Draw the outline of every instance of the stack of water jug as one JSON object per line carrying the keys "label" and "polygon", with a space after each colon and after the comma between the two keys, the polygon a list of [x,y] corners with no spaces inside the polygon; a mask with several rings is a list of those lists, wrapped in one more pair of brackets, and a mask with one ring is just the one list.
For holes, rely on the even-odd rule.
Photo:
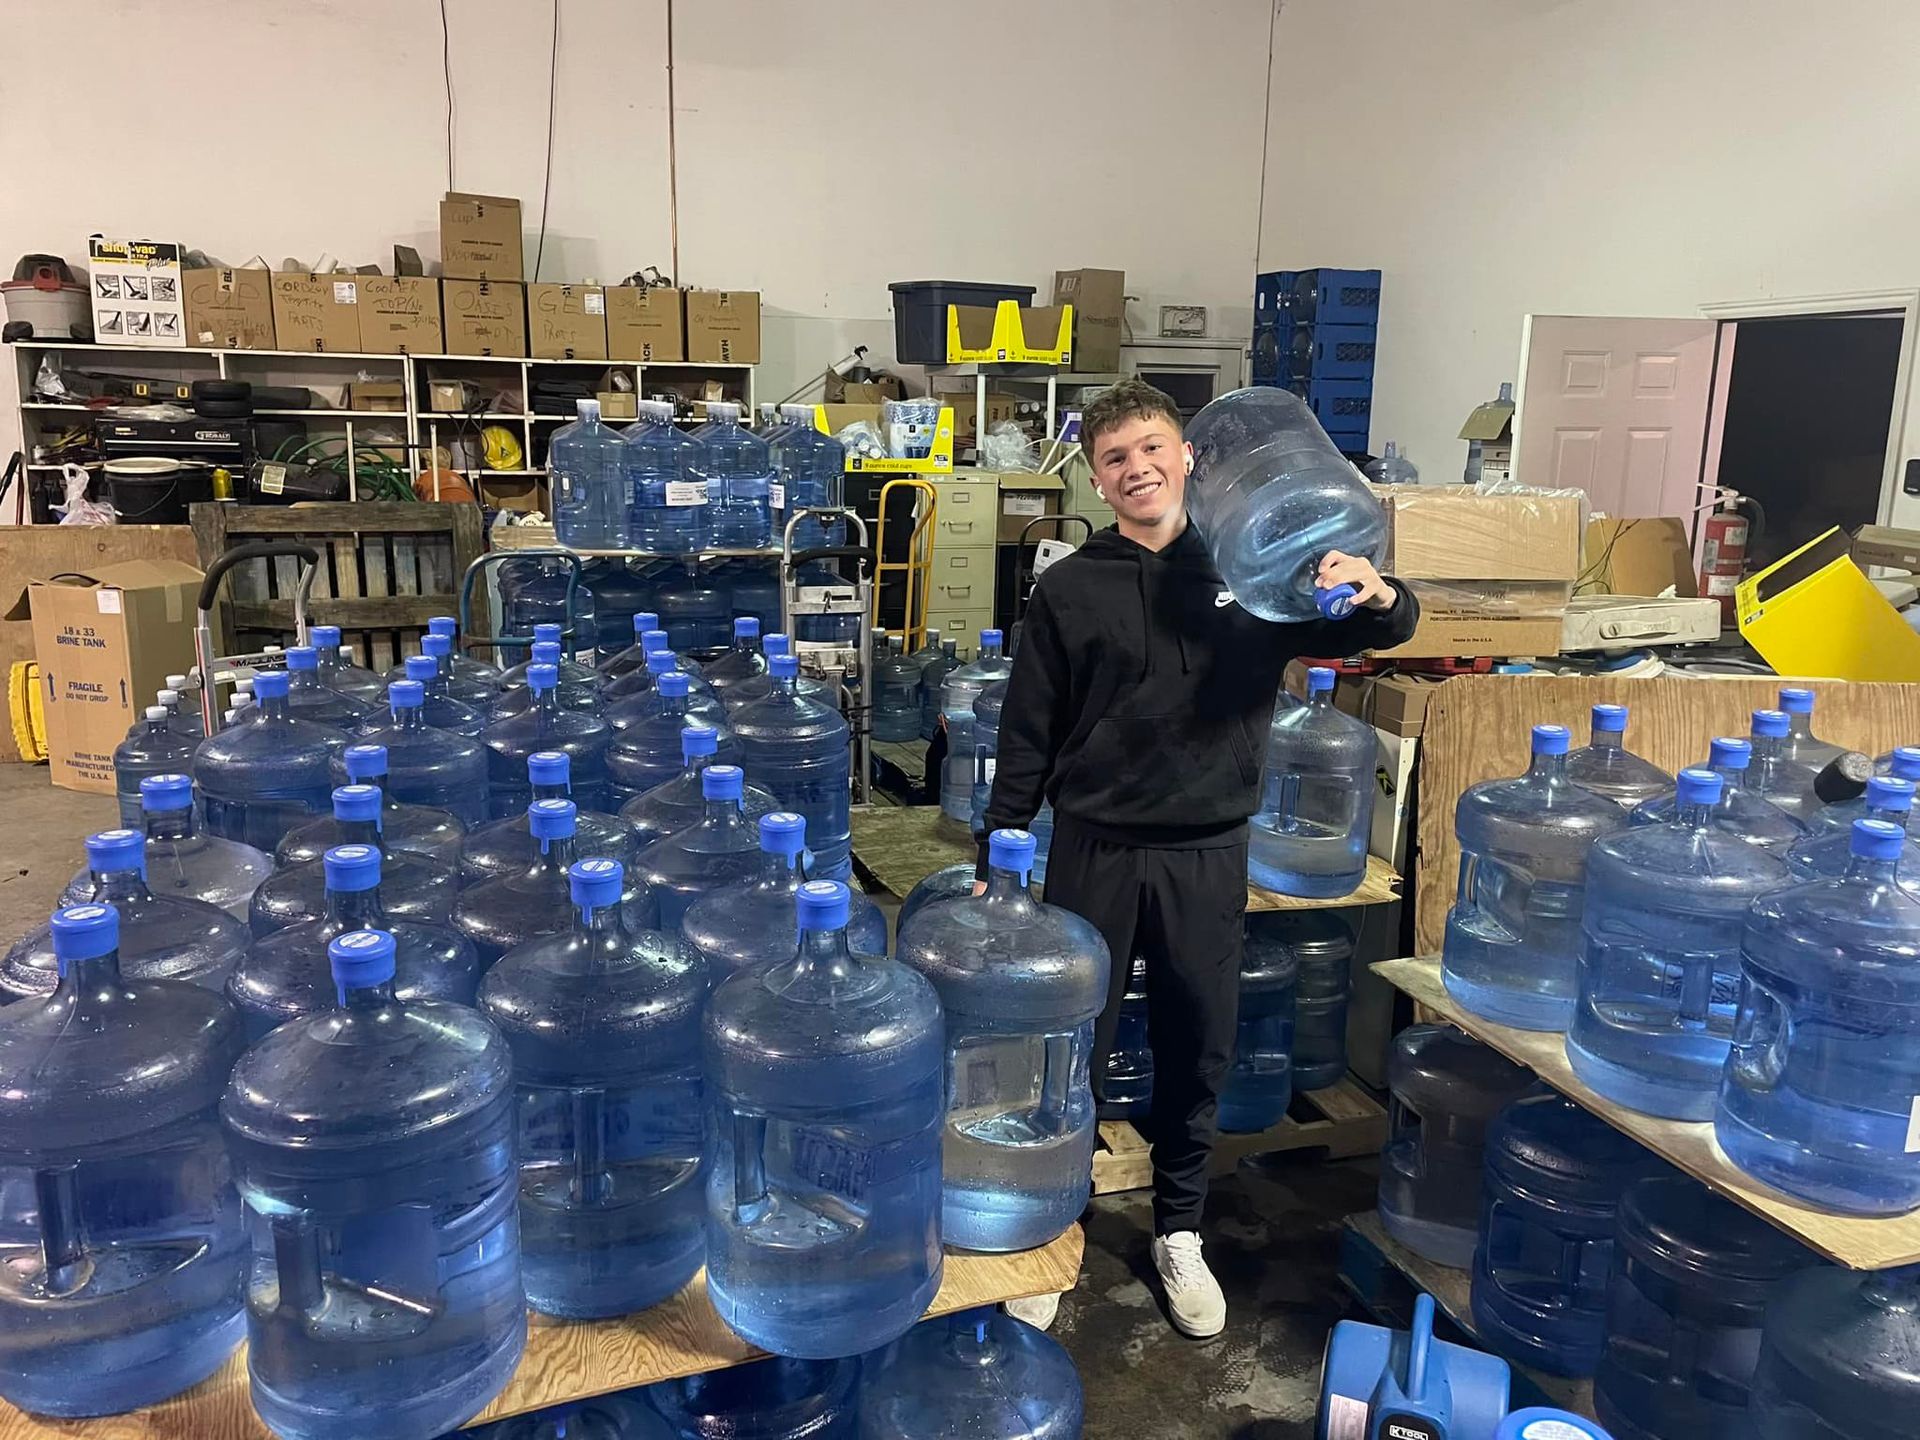
{"label": "stack of water jug", "polygon": [[[1528,773],[1470,787],[1455,812],[1462,867],[1441,953],[1444,985],[1464,1010],[1508,1027],[1562,1033],[1572,1072],[1608,1103],[1676,1121],[1709,1122],[1717,1150],[1755,1180],[1805,1207],[1854,1216],[1899,1216],[1920,1209],[1920,887],[1914,844],[1905,831],[1920,770],[1920,748],[1892,750],[1855,798],[1835,798],[1835,778],[1867,768],[1811,731],[1812,692],[1789,686],[1775,708],[1753,712],[1750,735],[1713,740],[1706,763],[1671,777],[1625,748],[1626,708],[1594,706],[1590,743],[1575,748],[1565,727],[1534,726]],[[1397,1037],[1390,1065],[1392,1115],[1379,1192],[1382,1223],[1403,1245],[1440,1264],[1471,1267],[1471,1313],[1480,1342],[1510,1359],[1557,1374],[1594,1377],[1597,1413],[1616,1437],[1864,1436],[1920,1403],[1920,1266],[1872,1273],[1839,1270],[1450,1026],[1416,1026]]]}
{"label": "stack of water jug", "polygon": [[60,911],[0,959],[0,1148],[13,1157],[0,1203],[11,1246],[0,1326],[14,1340],[0,1396],[57,1417],[108,1414],[158,1402],[213,1373],[245,1336],[255,1410],[289,1440],[362,1433],[430,1440],[469,1420],[507,1383],[526,1343],[528,1307],[566,1320],[625,1315],[671,1298],[704,1267],[712,1305],[739,1335],[782,1359],[624,1397],[665,1434],[769,1433],[822,1416],[874,1415],[878,1433],[1078,1435],[1080,1384],[1058,1345],[1016,1321],[983,1311],[917,1326],[941,1283],[944,1242],[987,1252],[1039,1247],[1073,1224],[1088,1196],[1095,1127],[1087,1065],[1110,964],[1097,932],[1029,894],[1035,840],[1023,830],[994,835],[988,888],[924,907],[901,930],[893,959],[879,910],[848,887],[848,729],[838,710],[802,692],[787,647],[742,616],[727,650],[703,666],[673,650],[652,613],[635,614],[636,644],[593,666],[563,652],[560,626],[540,626],[528,661],[500,672],[456,652],[452,621],[435,621],[417,656],[386,678],[352,665],[329,626],[252,681],[253,705],[197,742],[162,701],[121,751],[140,824],[93,835]]}

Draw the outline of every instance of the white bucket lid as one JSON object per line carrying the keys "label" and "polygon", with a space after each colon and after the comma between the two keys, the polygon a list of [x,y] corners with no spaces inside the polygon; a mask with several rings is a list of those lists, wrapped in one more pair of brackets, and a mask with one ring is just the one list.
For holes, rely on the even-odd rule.
{"label": "white bucket lid", "polygon": [[106,461],[103,468],[108,475],[131,479],[146,478],[159,478],[177,475],[184,469],[181,461],[167,457],[125,457]]}

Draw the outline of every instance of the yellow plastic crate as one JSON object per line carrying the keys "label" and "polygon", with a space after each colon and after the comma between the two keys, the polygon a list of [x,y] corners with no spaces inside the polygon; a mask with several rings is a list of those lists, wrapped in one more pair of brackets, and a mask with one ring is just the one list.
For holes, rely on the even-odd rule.
{"label": "yellow plastic crate", "polygon": [[1023,307],[1015,300],[1003,300],[992,308],[949,305],[947,320],[947,363],[1031,363],[1064,366],[1070,364],[1074,306]]}

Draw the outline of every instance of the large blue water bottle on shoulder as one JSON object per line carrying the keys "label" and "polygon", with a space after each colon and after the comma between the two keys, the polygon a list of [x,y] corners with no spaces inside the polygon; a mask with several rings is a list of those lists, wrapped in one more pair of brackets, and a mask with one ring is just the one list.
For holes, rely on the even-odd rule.
{"label": "large blue water bottle on shoulder", "polygon": [[1386,551],[1387,515],[1353,466],[1337,450],[1305,403],[1286,389],[1255,387],[1229,392],[1206,405],[1185,429],[1194,451],[1194,466],[1185,490],[1188,512],[1206,541],[1219,572],[1243,608],[1269,621],[1296,622],[1349,613],[1353,602],[1350,586],[1321,591],[1314,584],[1321,559],[1332,550],[1380,563]]}
{"label": "large blue water bottle on shoulder", "polygon": [[823,878],[844,878],[850,875],[851,758],[847,723],[837,710],[796,693],[797,659],[787,654],[768,662],[774,690],[766,699],[736,711],[731,719],[746,770],[786,808],[805,817],[812,858],[811,873]]}
{"label": "large blue water bottle on shoulder", "polygon": [[113,761],[121,824],[127,828],[138,828],[143,824],[141,782],[151,776],[189,771],[193,762],[195,742],[173,728],[166,705],[148,706],[142,719],[137,721],[114,752]]}
{"label": "large blue water bottle on shoulder", "polygon": [[713,544],[718,548],[756,549],[768,547],[771,537],[770,488],[776,479],[766,442],[740,424],[740,405],[730,402],[709,402],[706,407],[710,423],[698,432],[692,462],[694,473],[706,481],[710,508]]}
{"label": "large blue water bottle on shoulder", "polygon": [[990,838],[987,890],[923,912],[899,938],[898,957],[934,983],[945,1016],[950,1090],[944,1145],[943,1233],[948,1242],[977,1251],[1017,1251],[1045,1244],[1063,1231],[1084,1209],[1090,1182],[1096,1119],[1089,1077],[1094,1021],[1105,1005],[1111,963],[1106,943],[1092,925],[1072,912],[1036,901],[1027,889],[1033,854],[1033,838],[1023,830],[996,830]]}
{"label": "large blue water bottle on shoulder", "polygon": [[1275,714],[1266,739],[1261,806],[1249,822],[1248,877],[1258,886],[1289,895],[1324,899],[1349,894],[1365,876],[1373,798],[1377,742],[1371,726],[1335,708],[1332,702],[1336,676],[1329,667],[1309,669],[1306,704],[1285,703]]}
{"label": "large blue water bottle on shoulder", "polygon": [[[478,740],[428,726],[424,710],[425,692],[419,681],[401,680],[388,686],[389,716],[386,723],[363,730],[359,743],[384,746],[387,753],[386,793],[401,802],[439,808],[450,813],[469,826],[487,819],[487,757]],[[344,754],[334,757],[332,772],[342,784],[348,779]]]}
{"label": "large blue water bottle on shoulder", "polygon": [[859,1405],[863,1440],[908,1436],[990,1437],[994,1440],[1079,1440],[1083,1428],[1084,1398],[1080,1377],[1068,1353],[1047,1334],[991,1306],[922,1322],[897,1344],[863,1360]]}
{"label": "large blue water bottle on shoulder", "polygon": [[548,458],[553,487],[555,535],[560,544],[575,549],[625,549],[629,543],[628,492],[622,468],[623,445],[620,433],[601,423],[599,400],[583,398],[576,401],[576,420],[552,432]]}
{"label": "large blue water bottle on shoulder", "polygon": [[525,1345],[526,1315],[520,1268],[511,1055],[505,1040],[486,1018],[464,1005],[399,1001],[394,993],[394,941],[384,931],[356,930],[336,937],[328,948],[338,1004],[275,1029],[235,1066],[220,1112],[246,1210],[254,1256],[247,1298],[251,1399],[260,1418],[285,1440],[337,1440],[343,1433],[425,1440],[461,1424],[488,1403],[510,1377]]}
{"label": "large blue water bottle on shoulder", "polygon": [[583,807],[603,811],[608,808],[607,752],[613,735],[609,724],[595,714],[561,708],[557,692],[558,670],[551,664],[531,665],[527,675],[531,709],[495,720],[482,734],[487,793],[485,804],[492,817],[504,817],[521,811],[531,798],[527,772],[528,757],[537,752],[559,752],[568,754],[574,800]]}
{"label": "large blue water bottle on shoulder", "polygon": [[479,1004],[512,1046],[519,1103],[519,1153],[523,1265],[529,1302],[543,1313],[571,1319],[602,1318],[646,1309],[678,1291],[698,1271],[704,1250],[699,1053],[707,977],[697,957],[674,935],[628,930],[620,918],[624,868],[615,860],[591,858],[573,863],[568,876],[575,917],[570,931],[511,949],[486,975]]}
{"label": "large blue water bottle on shoulder", "polygon": [[[1860,818],[1880,820],[1908,831],[1915,794],[1914,781],[1889,775],[1869,778],[1864,794],[1855,800],[1827,806],[1817,814],[1814,828],[1794,842],[1787,854],[1787,864],[1795,879],[1841,878],[1851,865],[1851,822]],[[1896,872],[1900,880],[1910,888],[1920,885],[1920,841],[1908,832]],[[1896,753],[1920,757],[1920,751],[1905,747]]]}
{"label": "large blue water bottle on shoulder", "polygon": [[669,401],[640,401],[637,407],[637,422],[628,427],[623,438],[622,459],[629,493],[631,542],[637,549],[658,554],[689,554],[709,546],[709,499],[706,482],[695,474],[692,459],[699,442],[673,424],[673,404]]}
{"label": "large blue water bottle on shoulder", "polygon": [[1906,834],[1887,822],[1860,818],[1853,823],[1853,862],[1844,878],[1796,884],[1758,899],[1748,915],[1742,943],[1740,1004],[1714,1118],[1716,1138],[1727,1156],[1744,1171],[1792,1196],[1844,1214],[1900,1215],[1920,1207],[1920,1151],[1913,1142],[1914,1076],[1920,1076],[1920,900],[1897,883],[1896,869]]}
{"label": "large blue water bottle on shoulder", "polygon": [[0,1332],[6,1343],[0,1394],[21,1410],[58,1417],[104,1416],[155,1403],[200,1382],[222,1365],[242,1337],[246,1247],[241,1209],[221,1145],[216,1109],[226,1078],[245,1046],[239,1018],[222,997],[197,986],[124,974],[118,956],[118,913],[111,904],[88,903],[55,911],[50,928],[58,969],[57,989],[0,1011],[0,1224],[6,1232],[7,1282],[0,1290]]}
{"label": "large blue water bottle on shoulder", "polygon": [[202,796],[208,827],[215,834],[271,853],[289,829],[312,816],[326,813],[333,783],[331,763],[350,742],[344,731],[290,714],[286,706],[288,678],[284,671],[257,674],[254,687],[260,718],[210,735],[195,751],[191,772]]}
{"label": "large blue water bottle on shoulder", "polygon": [[1920,1352],[1920,1264],[1863,1273],[1824,1266],[1804,1269],[1783,1281],[1767,1307],[1747,1412],[1752,1440],[1916,1440],[1920,1435],[1920,1381],[1912,1358]]}
{"label": "large blue water bottle on shoulder", "polygon": [[1785,865],[1775,857],[1713,827],[1722,781],[1710,770],[1685,770],[1678,779],[1679,816],[1671,826],[1631,828],[1596,841],[1589,856],[1576,1007],[1568,1031],[1566,1053],[1573,1071],[1597,1092],[1631,1109],[1678,1120],[1709,1120],[1732,1029],[1739,988],[1741,936],[1753,900],[1790,882]]}
{"label": "large blue water bottle on shoulder", "polygon": [[1595,840],[1627,827],[1627,817],[1620,807],[1570,783],[1564,770],[1570,735],[1564,726],[1540,725],[1532,729],[1532,765],[1522,777],[1478,783],[1463,794],[1455,811],[1455,830],[1462,851],[1456,899],[1447,917],[1442,954],[1443,978],[1448,992],[1464,1007],[1485,1018],[1524,1029],[1563,1030],[1570,1019],[1576,998],[1588,853]]}
{"label": "large blue water bottle on shoulder", "polygon": [[847,944],[848,891],[839,881],[809,881],[797,895],[798,951],[792,957],[738,972],[717,988],[706,1010],[703,1065],[711,1141],[706,1213],[708,1293],[721,1317],[743,1339],[778,1354],[824,1359],[870,1350],[905,1333],[929,1305],[941,1281],[941,1135],[945,1104],[945,1065],[940,1004],[931,984],[904,964],[852,955]]}

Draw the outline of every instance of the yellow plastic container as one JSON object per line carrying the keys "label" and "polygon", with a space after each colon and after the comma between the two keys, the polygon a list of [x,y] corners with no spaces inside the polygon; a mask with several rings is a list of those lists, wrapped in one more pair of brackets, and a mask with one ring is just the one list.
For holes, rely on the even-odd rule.
{"label": "yellow plastic container", "polygon": [[1920,636],[1885,599],[1850,556],[1850,536],[1836,527],[1737,585],[1735,596],[1740,632],[1780,675],[1826,677],[1858,681],[1920,682]]}
{"label": "yellow plastic container", "polygon": [[1015,300],[1003,300],[993,308],[948,305],[947,316],[947,363],[1030,363],[1063,366],[1070,364],[1074,306],[1023,307]]}

